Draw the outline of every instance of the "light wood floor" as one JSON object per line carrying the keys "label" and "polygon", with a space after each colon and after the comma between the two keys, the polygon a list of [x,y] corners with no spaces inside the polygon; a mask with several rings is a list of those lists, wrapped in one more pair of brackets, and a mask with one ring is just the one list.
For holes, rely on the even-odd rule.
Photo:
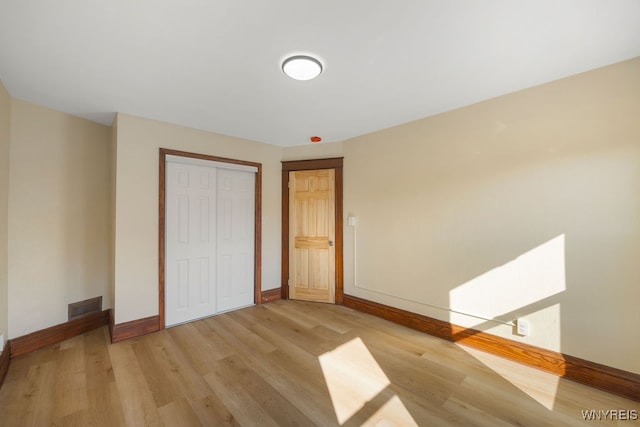
{"label": "light wood floor", "polygon": [[289,301],[280,301],[216,316],[115,345],[110,344],[106,327],[13,360],[0,394],[0,426],[146,426],[236,425],[249,426],[308,425],[491,426],[523,425],[530,426],[636,425],[638,421],[583,422],[582,410],[619,409],[640,411],[638,403],[549,375],[493,356],[478,352],[339,306]]}

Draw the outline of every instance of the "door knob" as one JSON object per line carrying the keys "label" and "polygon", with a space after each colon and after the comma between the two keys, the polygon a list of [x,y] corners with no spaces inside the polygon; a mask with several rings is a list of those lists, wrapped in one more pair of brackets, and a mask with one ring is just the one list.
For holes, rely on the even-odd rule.
{"label": "door knob", "polygon": [[329,240],[329,246],[333,246],[334,244],[335,243],[331,240]]}

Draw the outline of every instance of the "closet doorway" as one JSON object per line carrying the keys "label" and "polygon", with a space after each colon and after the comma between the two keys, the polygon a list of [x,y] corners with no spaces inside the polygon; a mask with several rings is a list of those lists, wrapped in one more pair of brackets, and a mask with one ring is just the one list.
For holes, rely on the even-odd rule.
{"label": "closet doorway", "polygon": [[260,292],[260,202],[261,164],[170,150],[160,149],[160,252],[159,273],[160,328],[172,326],[258,303]]}

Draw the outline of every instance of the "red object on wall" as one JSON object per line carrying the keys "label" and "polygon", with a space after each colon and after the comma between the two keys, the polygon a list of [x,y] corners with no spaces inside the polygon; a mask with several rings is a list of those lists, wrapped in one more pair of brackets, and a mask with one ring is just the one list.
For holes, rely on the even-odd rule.
{"label": "red object on wall", "polygon": [[318,136],[313,136],[309,138],[312,143],[317,143],[322,141],[322,138]]}

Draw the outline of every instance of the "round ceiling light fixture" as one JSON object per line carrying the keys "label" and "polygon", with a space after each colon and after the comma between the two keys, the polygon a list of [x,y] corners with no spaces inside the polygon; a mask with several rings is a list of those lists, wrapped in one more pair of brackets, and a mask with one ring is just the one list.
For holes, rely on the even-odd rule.
{"label": "round ceiling light fixture", "polygon": [[283,72],[292,79],[304,81],[314,79],[322,73],[323,69],[322,63],[317,59],[313,57],[305,55],[295,55],[289,57],[283,61],[282,66]]}

